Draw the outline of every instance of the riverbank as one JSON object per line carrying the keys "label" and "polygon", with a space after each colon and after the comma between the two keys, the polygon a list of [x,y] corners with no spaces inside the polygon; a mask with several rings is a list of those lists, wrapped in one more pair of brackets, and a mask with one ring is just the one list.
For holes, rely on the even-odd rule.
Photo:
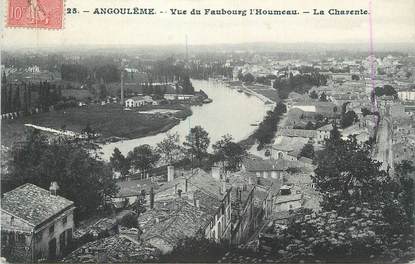
{"label": "riverbank", "polygon": [[[63,129],[75,132],[80,133],[88,126],[100,135],[96,142],[101,143],[113,142],[138,138],[165,132],[177,125],[184,119],[193,114],[189,106],[181,105],[170,105],[160,106],[158,108],[175,110],[174,113],[164,114],[152,114],[140,113],[138,109],[124,110],[122,106],[115,104],[108,104],[103,106],[99,105],[90,105],[86,107],[79,107],[27,116],[12,120],[1,120],[1,144],[8,147],[12,146],[15,143],[25,139],[25,133],[26,129],[24,124],[31,124],[54,129]],[[154,105],[153,109],[158,107]]]}
{"label": "riverbank", "polygon": [[[268,86],[260,84],[245,84],[240,81],[223,81],[228,87],[232,89],[236,89],[238,92],[245,93],[245,94],[255,96],[266,104],[275,104],[279,102],[280,100],[278,93],[278,91],[270,86]],[[215,80],[218,81],[222,82],[222,80]]]}

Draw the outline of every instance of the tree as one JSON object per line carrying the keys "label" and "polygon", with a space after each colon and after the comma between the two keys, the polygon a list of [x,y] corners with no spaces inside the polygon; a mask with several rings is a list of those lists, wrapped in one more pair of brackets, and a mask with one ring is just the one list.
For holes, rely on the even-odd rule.
{"label": "tree", "polygon": [[315,158],[314,157],[314,148],[312,144],[311,143],[307,143],[307,145],[306,143],[302,149],[301,148],[300,156],[305,157],[311,159]]}
{"label": "tree", "polygon": [[183,77],[180,83],[183,89],[183,94],[194,94],[195,91],[193,86],[188,75],[187,75]]}
{"label": "tree", "polygon": [[327,102],[328,100],[326,94],[323,92],[320,96],[319,100],[323,102]]}
{"label": "tree", "polygon": [[115,148],[111,157],[110,158],[110,164],[112,168],[116,171],[120,172],[122,178],[124,178],[128,175],[130,167],[130,163],[128,159],[122,154],[118,148]]}
{"label": "tree", "polygon": [[246,73],[248,74],[244,75],[243,80],[243,82],[248,83],[248,84],[253,82],[255,81],[255,77],[250,73]]}
{"label": "tree", "polygon": [[138,222],[137,216],[134,214],[126,214],[120,221],[120,225],[121,225],[128,228],[135,228],[139,227]]}
{"label": "tree", "polygon": [[358,144],[356,139],[353,135],[346,140],[343,140],[335,125],[328,140],[327,138],[325,142],[325,148],[319,154],[317,158],[317,166],[313,179],[316,185],[317,190],[321,192],[323,197],[322,207],[326,210],[339,210],[338,205],[344,202],[344,207],[356,206],[360,205],[364,202],[369,202],[385,200],[387,195],[385,189],[390,181],[389,175],[384,171],[380,169],[381,163],[371,158],[370,153],[370,147]]}
{"label": "tree", "polygon": [[199,162],[200,163],[205,155],[206,157],[208,146],[209,148],[210,140],[207,130],[206,132],[201,126],[196,126],[192,128],[191,127],[190,133],[186,136],[186,140],[183,144],[188,148],[189,153],[195,157]]}
{"label": "tree", "polygon": [[361,108],[361,112],[363,116],[372,115],[373,113],[368,109],[364,107],[365,108]]}
{"label": "tree", "polygon": [[352,125],[353,125],[353,123],[358,121],[358,117],[356,113],[352,110],[348,111],[343,115],[343,116],[341,120],[341,124],[342,128],[346,128]]}
{"label": "tree", "polygon": [[173,249],[173,251],[163,256],[162,257],[161,262],[178,263],[198,263],[202,262],[207,263],[215,263],[227,252],[229,247],[225,244],[220,244],[208,239],[199,237],[190,237],[179,240]]}
{"label": "tree", "polygon": [[81,142],[71,141],[64,138],[49,143],[46,137],[42,135],[36,130],[29,133],[25,142],[17,147],[13,148],[12,155],[10,177],[12,180],[8,187],[13,188],[25,183],[32,183],[45,189],[49,189],[51,182],[56,181],[60,187],[59,194],[68,199],[74,201],[76,208],[76,218],[81,219],[94,214],[103,203],[106,197],[114,195],[117,191],[117,187],[113,179],[111,170],[103,161],[99,160],[95,151],[85,148],[86,145]]}
{"label": "tree", "polygon": [[318,99],[319,97],[316,91],[314,90],[310,93],[309,97],[310,95],[310,98],[314,99]]}
{"label": "tree", "polygon": [[308,121],[305,127],[304,128],[304,129],[309,130],[313,130],[314,128],[314,124],[310,121]]}
{"label": "tree", "polygon": [[[415,228],[411,225],[411,215],[414,207],[413,182],[409,184],[404,184],[390,177],[388,173],[380,169],[381,163],[372,159],[370,147],[364,144],[359,146],[355,137],[350,137],[346,140],[342,139],[338,129],[334,126],[329,139],[325,141],[325,147],[319,154],[317,161],[317,166],[313,180],[322,197],[322,211],[318,213],[306,213],[291,220],[285,229],[276,228],[275,233],[275,238],[268,243],[275,255],[281,262],[313,262],[317,260],[325,262],[336,262],[343,259],[357,259],[361,262],[374,262],[381,263],[400,262],[404,263],[415,256],[413,245]],[[399,175],[415,171],[414,167],[408,161],[396,166]]]}
{"label": "tree", "polygon": [[167,132],[166,138],[161,141],[161,142],[157,144],[156,150],[161,156],[161,160],[167,164],[171,164],[177,161],[183,156],[183,152],[184,150],[182,146],[180,144],[180,137],[178,133],[177,132],[173,134]]}
{"label": "tree", "polygon": [[243,157],[247,155],[246,151],[240,144],[233,142],[233,139],[231,135],[225,135],[212,146],[215,153],[215,160],[220,161],[224,164],[225,169],[229,171],[235,171],[239,170]]}
{"label": "tree", "polygon": [[130,162],[131,166],[135,169],[140,171],[141,175],[143,176],[151,169],[155,166],[160,157],[157,153],[154,152],[150,145],[146,144],[145,144],[134,148],[133,150],[129,152],[127,157]]}

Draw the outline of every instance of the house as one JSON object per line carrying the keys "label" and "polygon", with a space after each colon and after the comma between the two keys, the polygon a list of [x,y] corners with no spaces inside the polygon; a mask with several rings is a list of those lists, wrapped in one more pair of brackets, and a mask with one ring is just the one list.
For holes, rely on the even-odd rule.
{"label": "house", "polygon": [[154,262],[158,260],[160,256],[160,251],[156,248],[150,245],[121,234],[121,231],[120,234],[89,242],[72,252],[61,261],[65,263],[81,263],[85,262],[92,263],[139,263]]}
{"label": "house", "polygon": [[[316,130],[301,130],[306,133],[302,134],[296,132],[295,135],[305,135],[305,137],[291,137],[283,136],[277,137],[275,144],[271,146],[271,157],[274,159],[282,159],[294,161],[298,160],[300,155],[301,151],[305,144],[312,142],[316,134]],[[295,129],[295,131],[302,131],[299,129]],[[307,136],[312,136],[313,134],[313,138],[312,138]],[[287,129],[291,131],[294,129]],[[307,133],[312,131],[314,133]]]}
{"label": "house", "polygon": [[398,91],[398,98],[402,101],[415,101],[415,89],[404,89],[406,90],[402,90]]}
{"label": "house", "polygon": [[325,139],[329,139],[330,137],[330,133],[333,128],[333,125],[331,124],[327,124],[329,125],[326,125],[317,129],[317,142],[321,144],[324,143]]}
{"label": "house", "polygon": [[57,195],[58,186],[56,182],[51,183],[50,190],[46,190],[35,185],[27,183],[11,191],[5,193],[1,201],[1,217],[2,255],[6,257],[9,261],[22,262],[35,262],[42,259],[47,259],[52,260],[63,255],[72,239],[72,235],[74,227],[73,212],[75,208],[74,203],[67,199]]}
{"label": "house", "polygon": [[189,237],[203,236],[205,227],[209,224],[212,217],[199,207],[201,206],[197,203],[192,204],[184,197],[177,197],[177,198],[162,202],[156,202],[155,207],[151,210],[149,210],[140,215],[138,219],[140,227],[143,233],[140,237],[142,241],[159,249],[164,254],[171,252],[181,239]]}
{"label": "house", "polygon": [[245,172],[252,174],[250,175],[255,175],[258,180],[258,178],[269,179],[267,178],[274,179],[278,179],[282,182],[288,169],[292,167],[297,167],[297,163],[289,160],[279,159],[275,160],[275,159],[264,160],[258,157],[253,156],[244,159],[242,165],[242,171]]}
{"label": "house", "polygon": [[291,186],[286,185],[282,185],[280,189],[279,195],[275,197],[273,202],[274,204],[273,208],[273,212],[277,212],[293,210],[301,208],[303,204],[303,195],[299,192],[292,193]]}
{"label": "house", "polygon": [[323,116],[323,117],[332,118],[336,118],[340,116],[340,112],[341,112],[339,108],[336,104],[330,102],[310,101],[305,101],[303,102],[298,102],[289,107],[289,110],[294,109],[299,109],[303,111],[305,116],[315,116],[319,114]]}
{"label": "house", "polygon": [[143,196],[147,206],[150,206],[150,198],[151,192],[153,192],[159,188],[158,182],[153,181],[153,177],[148,179],[136,180],[118,181],[116,184],[118,188],[118,192],[110,199],[116,208],[121,208],[135,203],[137,199]]}
{"label": "house", "polygon": [[125,100],[125,107],[129,108],[133,108],[142,106],[147,105],[155,105],[158,103],[152,99],[151,96],[136,96]]}

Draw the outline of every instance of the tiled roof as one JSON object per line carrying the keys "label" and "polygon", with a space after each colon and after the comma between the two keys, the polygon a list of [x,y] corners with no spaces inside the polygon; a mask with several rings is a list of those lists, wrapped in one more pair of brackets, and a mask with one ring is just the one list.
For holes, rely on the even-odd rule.
{"label": "tiled roof", "polygon": [[324,126],[317,129],[319,131],[331,131],[333,129],[333,125],[332,124],[328,124]]}
{"label": "tiled roof", "polygon": [[101,261],[108,263],[120,262],[124,263],[153,262],[158,260],[160,253],[158,250],[150,245],[134,241],[125,237],[119,235],[115,235],[88,243],[77,249],[64,258],[62,262],[73,263],[89,262],[98,263],[98,253],[102,257]]}
{"label": "tiled roof", "polygon": [[277,132],[277,135],[291,137],[297,137],[312,138],[316,137],[316,132],[315,130],[297,129],[282,129]]}
{"label": "tiled roof", "polygon": [[26,221],[35,226],[40,224],[63,210],[68,208],[73,205],[73,202],[60,196],[51,195],[49,191],[32,184],[28,183],[4,194],[4,196],[1,200],[1,206],[3,210]]}
{"label": "tiled roof", "polygon": [[141,194],[141,190],[145,190],[148,195],[150,192],[152,186],[154,190],[158,190],[159,186],[156,182],[154,182],[149,179],[143,179],[145,180],[141,180],[121,181],[116,183],[119,188],[118,193],[114,196],[117,197],[126,197],[133,196]]}
{"label": "tiled roof", "polygon": [[[141,237],[144,241],[148,241],[154,238],[160,238],[173,246],[182,238],[195,236],[201,227],[205,226],[212,217],[202,211],[201,209],[189,204],[188,202],[183,199],[178,199],[170,202],[175,204],[174,209],[167,211],[163,207],[147,211],[139,217],[140,226],[143,231],[143,235]],[[158,223],[156,220],[158,217]]]}

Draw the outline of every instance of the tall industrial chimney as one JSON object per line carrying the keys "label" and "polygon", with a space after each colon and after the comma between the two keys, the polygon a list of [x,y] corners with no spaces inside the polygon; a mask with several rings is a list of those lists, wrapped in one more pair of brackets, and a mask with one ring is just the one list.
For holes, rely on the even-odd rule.
{"label": "tall industrial chimney", "polygon": [[121,98],[120,103],[123,107],[124,105],[124,69],[121,69],[121,81],[120,85],[121,93]]}

